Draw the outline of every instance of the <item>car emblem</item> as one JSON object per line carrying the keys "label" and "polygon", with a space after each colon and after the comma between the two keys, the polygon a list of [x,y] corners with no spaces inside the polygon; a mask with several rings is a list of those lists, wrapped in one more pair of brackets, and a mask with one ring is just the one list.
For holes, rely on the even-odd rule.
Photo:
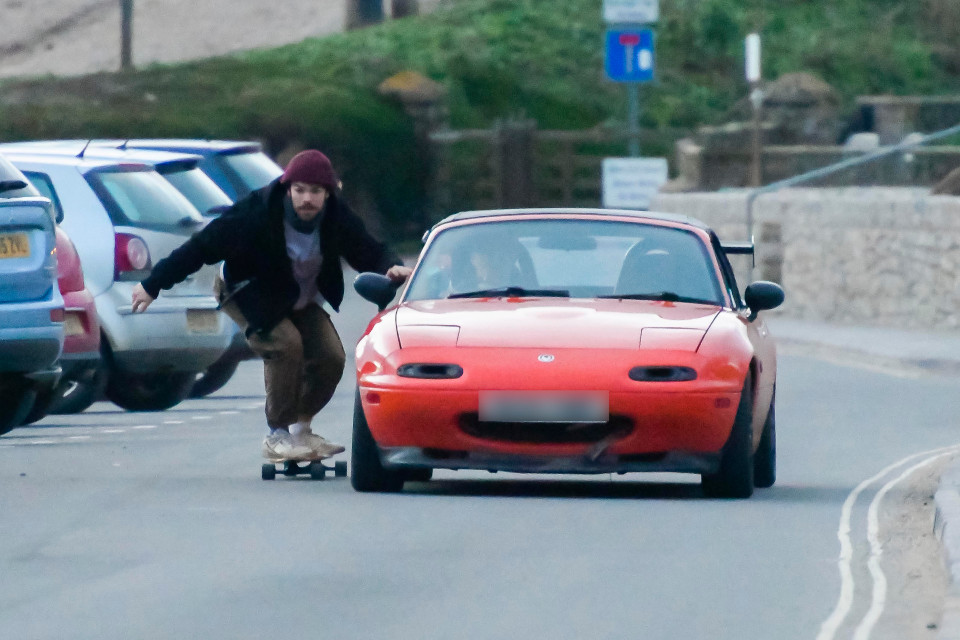
{"label": "car emblem", "polygon": [[542,354],[538,356],[538,361],[545,363],[549,363],[554,361],[555,357],[553,355],[549,354]]}

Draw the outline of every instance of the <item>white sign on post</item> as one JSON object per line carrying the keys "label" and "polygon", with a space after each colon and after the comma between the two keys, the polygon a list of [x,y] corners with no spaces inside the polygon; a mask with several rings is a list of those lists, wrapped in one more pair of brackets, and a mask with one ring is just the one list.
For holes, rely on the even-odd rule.
{"label": "white sign on post", "polygon": [[636,24],[648,24],[657,22],[659,17],[659,0],[603,0],[603,18],[608,23],[621,24],[625,23]]}
{"label": "white sign on post", "polygon": [[603,207],[611,208],[646,210],[654,196],[668,179],[668,164],[666,158],[604,158],[602,166],[602,189]]}

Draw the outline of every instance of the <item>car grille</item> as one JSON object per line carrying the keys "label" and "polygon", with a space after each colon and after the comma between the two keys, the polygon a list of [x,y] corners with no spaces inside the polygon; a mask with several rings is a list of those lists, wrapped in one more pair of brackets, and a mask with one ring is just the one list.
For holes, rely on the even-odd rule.
{"label": "car grille", "polygon": [[539,423],[517,422],[480,422],[476,413],[461,414],[460,423],[461,430],[471,436],[491,440],[524,443],[560,444],[569,443],[594,443],[609,437],[622,437],[628,435],[633,429],[633,423],[629,418],[622,416],[612,416],[606,423]]}

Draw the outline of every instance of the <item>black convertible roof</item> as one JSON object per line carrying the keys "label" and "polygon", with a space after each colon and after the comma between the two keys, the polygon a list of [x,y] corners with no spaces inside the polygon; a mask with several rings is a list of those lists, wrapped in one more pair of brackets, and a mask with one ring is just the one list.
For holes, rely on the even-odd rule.
{"label": "black convertible roof", "polygon": [[502,209],[467,211],[453,214],[436,223],[433,228],[450,222],[473,219],[499,216],[526,215],[586,214],[604,216],[631,217],[643,220],[667,221],[685,224],[709,231],[712,229],[700,220],[685,215],[668,213],[619,209],[585,208],[526,208],[524,209]]}

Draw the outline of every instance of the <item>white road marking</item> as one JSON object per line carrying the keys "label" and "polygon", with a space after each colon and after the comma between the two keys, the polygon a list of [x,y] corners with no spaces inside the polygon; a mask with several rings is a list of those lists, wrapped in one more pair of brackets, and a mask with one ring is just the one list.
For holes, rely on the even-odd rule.
{"label": "white road marking", "polygon": [[190,418],[193,420],[201,421],[206,420],[211,420],[211,416],[195,415]]}
{"label": "white road marking", "polygon": [[79,435],[75,436],[70,436],[66,439],[71,440],[86,440],[91,439],[91,436],[87,435]]}
{"label": "white road marking", "polygon": [[51,440],[33,440],[35,441],[30,441],[26,444],[33,445],[44,445],[55,444],[55,441]]}
{"label": "white road marking", "polygon": [[852,542],[850,536],[850,525],[853,506],[860,495],[866,488],[899,467],[923,456],[952,453],[960,448],[960,446],[955,445],[917,453],[906,457],[886,467],[870,478],[862,482],[850,493],[842,506],[840,524],[837,534],[840,544],[840,551],[838,566],[841,578],[841,589],[838,601],[830,616],[822,624],[816,640],[833,640],[837,631],[851,609],[854,596],[854,582],[851,565],[852,559]]}
{"label": "white road marking", "polygon": [[895,479],[889,482],[879,491],[870,505],[868,512],[868,539],[871,551],[868,565],[873,581],[872,601],[870,608],[856,629],[853,638],[857,640],[868,640],[875,625],[883,611],[885,604],[887,582],[880,563],[883,550],[879,535],[879,507],[884,497],[891,489],[917,471],[941,458],[951,455],[954,451],[948,451],[930,457],[906,470]]}
{"label": "white road marking", "polygon": [[103,433],[115,434],[118,433],[125,433],[127,429],[101,429],[100,432]]}
{"label": "white road marking", "polygon": [[164,424],[173,425],[183,424],[183,421],[177,420],[166,420],[162,423]]}
{"label": "white road marking", "polygon": [[218,412],[220,413],[218,414],[225,415],[230,415],[239,414],[240,412],[241,411],[233,410],[223,410]]}
{"label": "white road marking", "polygon": [[137,425],[130,428],[137,430],[145,430],[156,429],[158,425]]}

